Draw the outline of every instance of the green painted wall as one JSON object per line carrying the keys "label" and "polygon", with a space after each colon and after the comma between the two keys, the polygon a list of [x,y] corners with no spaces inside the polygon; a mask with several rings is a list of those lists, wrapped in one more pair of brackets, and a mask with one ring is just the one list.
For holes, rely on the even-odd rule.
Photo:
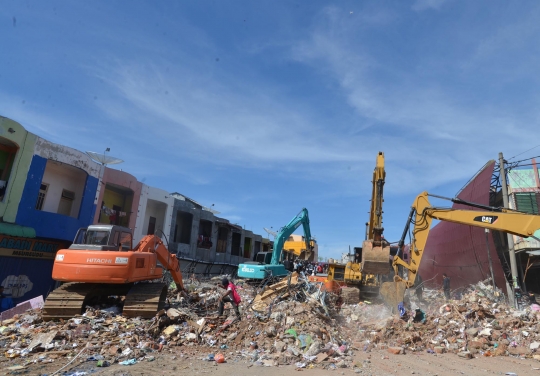
{"label": "green painted wall", "polygon": [[536,187],[536,179],[533,168],[529,169],[513,170],[508,173],[508,184],[513,188],[532,188]]}
{"label": "green painted wall", "polygon": [[[34,152],[34,148],[37,138],[34,134],[27,132],[23,126],[16,122],[7,118],[0,116],[0,136],[9,140],[18,145],[19,149],[15,157],[4,200],[0,204],[0,216],[6,222],[15,223],[18,208],[21,198]],[[11,128],[13,132],[7,131]]]}

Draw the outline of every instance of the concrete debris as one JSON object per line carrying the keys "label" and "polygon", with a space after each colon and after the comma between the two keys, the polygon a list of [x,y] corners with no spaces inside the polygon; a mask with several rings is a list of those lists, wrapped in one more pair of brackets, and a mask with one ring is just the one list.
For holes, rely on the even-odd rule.
{"label": "concrete debris", "polygon": [[151,319],[126,318],[105,307],[86,307],[86,313],[67,320],[42,322],[40,309],[32,309],[0,323],[0,348],[5,368],[22,369],[33,364],[47,364],[63,358],[72,359],[85,351],[74,364],[97,360],[99,368],[115,364],[129,365],[144,361],[152,361],[161,354],[180,349],[184,355],[208,361],[208,354],[222,353],[227,362],[239,362],[257,366],[273,367],[283,365],[295,365],[299,368],[318,368],[327,369],[369,367],[369,364],[353,365],[353,354],[358,351],[386,350],[389,356],[406,356],[411,353],[426,352],[433,355],[453,353],[465,359],[481,356],[513,356],[540,359],[540,312],[530,307],[519,312],[500,300],[500,294],[493,292],[488,283],[482,282],[463,292],[460,300],[445,301],[442,293],[426,290],[425,301],[415,302],[415,310],[409,309],[405,316],[394,315],[379,301],[362,302],[355,292],[355,303],[344,305],[342,297],[325,289],[323,282],[309,281],[294,275],[257,292],[261,288],[237,280],[237,290],[243,299],[240,306],[242,317],[238,319],[228,302],[225,307],[228,317],[217,317],[217,302],[222,291],[211,281],[187,286],[192,293],[189,298],[170,292],[167,307]]}
{"label": "concrete debris", "polygon": [[[403,319],[396,316],[385,316],[378,319],[374,319],[381,307],[376,306],[364,306],[365,313],[357,307],[348,314],[352,322],[354,316],[358,315],[359,332],[356,341],[356,347],[368,351],[375,348],[387,348],[390,353],[398,353],[398,347],[413,352],[427,352],[433,354],[440,354],[444,352],[455,353],[460,357],[468,359],[477,356],[520,356],[533,357],[540,347],[540,315],[532,305],[523,310],[516,310],[502,301],[500,291],[494,291],[488,280],[469,287],[462,293],[460,299],[446,302],[441,292],[426,290],[428,299],[411,303],[420,307],[414,312],[409,312]],[[418,320],[418,311],[422,313],[422,320]]]}

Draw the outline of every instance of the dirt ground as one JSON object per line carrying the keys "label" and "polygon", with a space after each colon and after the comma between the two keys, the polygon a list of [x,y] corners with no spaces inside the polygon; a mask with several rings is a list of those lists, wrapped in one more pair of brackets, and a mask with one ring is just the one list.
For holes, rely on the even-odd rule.
{"label": "dirt ground", "polygon": [[[62,375],[71,374],[77,371],[87,372],[88,375],[130,376],[153,375],[157,376],[180,375],[200,375],[227,376],[232,375],[245,376],[296,375],[300,372],[307,375],[319,376],[332,374],[339,375],[411,375],[484,375],[540,375],[540,362],[532,359],[522,359],[510,357],[479,357],[468,360],[460,358],[454,354],[444,354],[440,355],[424,353],[408,353],[404,355],[393,355],[384,350],[380,350],[369,353],[357,352],[353,358],[358,367],[354,369],[350,368],[329,370],[320,368],[308,369],[298,369],[293,365],[274,367],[255,366],[246,361],[228,362],[221,364],[201,360],[199,356],[190,356],[180,350],[174,350],[170,353],[157,354],[155,360],[150,362],[146,361],[129,366],[124,366],[116,364],[106,368],[97,368],[94,361],[80,363],[76,360],[73,364],[56,375]],[[5,367],[0,371],[1,375],[50,375],[68,362],[59,361],[50,364],[32,365],[23,370],[7,371]]]}

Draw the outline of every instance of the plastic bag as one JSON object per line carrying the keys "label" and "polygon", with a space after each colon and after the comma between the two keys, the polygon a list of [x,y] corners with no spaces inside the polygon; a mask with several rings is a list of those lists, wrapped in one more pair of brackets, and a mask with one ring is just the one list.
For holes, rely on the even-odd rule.
{"label": "plastic bag", "polygon": [[223,354],[219,353],[217,355],[216,354],[214,358],[216,362],[217,363],[223,363],[225,362],[225,358]]}

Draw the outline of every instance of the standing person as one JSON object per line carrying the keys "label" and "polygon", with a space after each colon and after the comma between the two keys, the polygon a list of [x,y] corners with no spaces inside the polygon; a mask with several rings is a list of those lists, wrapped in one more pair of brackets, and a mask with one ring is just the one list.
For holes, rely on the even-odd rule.
{"label": "standing person", "polygon": [[218,300],[219,307],[218,308],[218,315],[223,316],[224,306],[226,302],[230,302],[234,308],[236,313],[237,318],[240,319],[241,317],[240,312],[238,307],[241,300],[239,295],[236,290],[236,286],[226,278],[222,278],[220,287],[227,290]]}
{"label": "standing person", "polygon": [[8,295],[4,294],[4,287],[0,285],[0,312],[10,309],[14,307],[13,301]]}
{"label": "standing person", "polygon": [[450,298],[450,279],[445,272],[443,275],[443,289],[446,300],[449,300]]}

